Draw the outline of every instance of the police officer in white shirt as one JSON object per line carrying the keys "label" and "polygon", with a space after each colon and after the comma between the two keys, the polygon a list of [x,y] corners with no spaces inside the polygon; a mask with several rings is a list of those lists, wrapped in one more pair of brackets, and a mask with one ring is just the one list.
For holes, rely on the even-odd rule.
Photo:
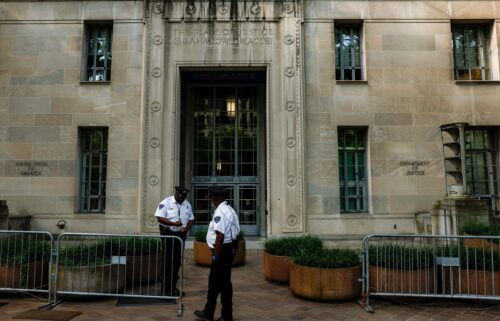
{"label": "police officer in white shirt", "polygon": [[237,248],[237,236],[240,231],[240,227],[238,217],[233,208],[225,201],[227,192],[225,188],[220,186],[211,186],[209,190],[211,203],[214,208],[216,208],[209,226],[206,238],[207,244],[212,250],[212,263],[209,278],[207,301],[204,310],[196,310],[195,315],[202,320],[211,321],[213,320],[218,295],[221,294],[221,298],[222,308],[220,321],[233,321],[232,296],[231,267]]}
{"label": "police officer in white shirt", "polygon": [[[184,241],[189,230],[194,222],[194,217],[190,203],[186,199],[189,190],[181,186],[175,186],[175,195],[168,197],[161,202],[158,207],[155,214],[159,223],[160,235],[167,235],[178,236]],[[164,253],[162,283],[162,295],[171,296],[180,296],[180,292],[176,287],[183,249],[180,241],[175,238],[166,238],[164,242]]]}

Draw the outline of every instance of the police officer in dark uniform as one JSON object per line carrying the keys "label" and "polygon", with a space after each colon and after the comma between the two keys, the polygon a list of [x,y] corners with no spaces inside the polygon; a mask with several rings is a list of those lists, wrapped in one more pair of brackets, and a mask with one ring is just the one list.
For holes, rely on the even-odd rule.
{"label": "police officer in dark uniform", "polygon": [[[194,217],[190,203],[186,199],[189,190],[181,186],[175,186],[175,195],[168,197],[161,202],[158,207],[155,214],[159,223],[160,235],[168,235],[180,237],[184,241],[188,232],[194,221]],[[164,241],[164,253],[162,283],[162,295],[171,296],[180,296],[180,292],[176,287],[183,249],[180,241],[175,238],[166,238]]]}
{"label": "police officer in dark uniform", "polygon": [[213,186],[209,188],[211,204],[215,209],[212,220],[210,223],[206,238],[207,244],[212,250],[212,263],[209,278],[207,301],[204,310],[196,310],[194,315],[203,320],[212,321],[216,306],[217,298],[220,292],[222,307],[220,321],[233,321],[232,297],[231,268],[235,253],[237,249],[237,236],[240,231],[240,227],[238,217],[233,208],[225,201],[227,192],[224,187],[217,186]]}

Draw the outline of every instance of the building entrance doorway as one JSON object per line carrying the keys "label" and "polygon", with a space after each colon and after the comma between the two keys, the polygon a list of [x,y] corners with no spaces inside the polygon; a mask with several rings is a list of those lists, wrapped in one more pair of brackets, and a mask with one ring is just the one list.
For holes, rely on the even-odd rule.
{"label": "building entrance doorway", "polygon": [[224,71],[187,71],[182,73],[182,109],[183,127],[182,140],[184,147],[184,154],[181,158],[181,181],[191,188],[190,199],[196,219],[195,230],[204,227],[210,222],[213,211],[208,196],[208,187],[212,185],[225,186],[229,193],[227,200],[239,215],[240,225],[246,235],[259,235],[261,231],[261,209],[265,207],[265,195],[262,188],[265,184],[265,171],[262,166],[265,162],[265,71]]}

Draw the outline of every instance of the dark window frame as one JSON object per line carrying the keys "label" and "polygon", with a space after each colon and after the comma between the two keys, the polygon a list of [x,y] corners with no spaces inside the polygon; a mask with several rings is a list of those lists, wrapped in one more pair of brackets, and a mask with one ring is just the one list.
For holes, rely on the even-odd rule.
{"label": "dark window frame", "polygon": [[[492,35],[491,29],[493,25],[489,22],[471,23],[472,22],[462,23],[452,23],[452,38],[455,80],[476,81],[483,81],[491,79],[491,52],[489,43]],[[459,47],[458,42],[459,37],[465,39],[463,45]],[[474,33],[474,39],[470,40],[468,32],[470,31]],[[475,41],[478,45],[474,46],[466,46],[465,41],[470,45]],[[474,58],[479,61],[473,63]]]}
{"label": "dark window frame", "polygon": [[[338,127],[339,179],[339,204],[341,213],[368,213],[368,194],[367,147],[368,127]],[[349,181],[348,164],[348,153],[352,154],[354,162],[354,179]],[[354,147],[350,146],[346,146],[347,134],[353,131],[355,132]],[[348,192],[354,187],[355,193]],[[354,201],[354,209],[349,206]],[[362,153],[362,160],[360,160],[359,153]],[[358,143],[361,138],[361,144]]]}
{"label": "dark window frame", "polygon": [[[340,22],[334,24],[334,35],[335,57],[335,74],[336,80],[345,81],[357,81],[364,80],[363,45],[363,22]],[[345,36],[343,35],[348,35],[349,40],[357,36],[359,49],[356,54],[355,45],[353,45],[351,40],[347,46],[342,45],[347,41],[341,41]],[[349,53],[348,52],[350,63],[345,65],[344,59],[345,55],[343,53],[348,49]],[[360,63],[356,66],[356,59]]]}
{"label": "dark window frame", "polygon": [[[105,82],[111,82],[112,50],[113,26],[112,21],[87,21],[85,24],[85,36],[82,78],[83,81],[100,83]],[[99,46],[97,45],[99,36],[105,34],[104,50],[104,54],[99,55]],[[103,55],[103,61],[102,66],[98,66],[98,57]],[[97,79],[101,73],[102,71],[102,79]],[[94,45],[91,44],[93,40]]]}
{"label": "dark window frame", "polygon": [[[84,213],[104,213],[106,208],[107,161],[108,151],[108,127],[79,127],[78,131],[79,137],[79,169],[80,173],[79,182],[79,212]],[[101,138],[98,148],[96,148],[94,140],[98,134]],[[98,166],[93,162],[98,161]],[[97,179],[95,176],[97,169]]]}

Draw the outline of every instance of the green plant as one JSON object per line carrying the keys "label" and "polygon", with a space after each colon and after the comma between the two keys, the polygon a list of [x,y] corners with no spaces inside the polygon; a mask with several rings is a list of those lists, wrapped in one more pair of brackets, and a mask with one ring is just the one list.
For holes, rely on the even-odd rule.
{"label": "green plant", "polygon": [[309,253],[316,252],[322,249],[322,241],[318,237],[307,235],[302,236],[298,236],[274,238],[269,239],[265,241],[264,246],[266,252],[272,255],[285,256],[293,256],[298,254],[302,252]]}
{"label": "green plant", "polygon": [[81,242],[62,248],[59,257],[59,265],[67,267],[94,267],[100,265],[109,264],[111,261],[112,242],[99,241],[93,242],[85,242],[81,241]]}
{"label": "green plant", "polygon": [[493,236],[500,236],[500,227],[495,226],[491,226],[480,223],[475,222],[471,222],[465,225],[464,225],[462,229],[462,233],[466,233],[472,235]]}
{"label": "green plant", "polygon": [[12,265],[17,264],[25,264],[30,262],[45,261],[50,261],[51,247],[49,241],[41,239],[27,235],[29,236],[9,236],[0,238],[0,264]]}
{"label": "green plant", "polygon": [[359,266],[361,264],[359,254],[357,251],[350,249],[334,248],[330,249],[324,248],[319,250],[310,252],[304,251],[300,252],[292,258],[294,263],[298,265],[310,267],[325,268],[329,269],[338,268],[342,268]]}
{"label": "green plant", "polygon": [[241,229],[240,232],[238,234],[236,239],[239,241],[243,240],[245,239],[245,235],[243,231]]}
{"label": "green plant", "polygon": [[434,265],[434,257],[435,249],[428,246],[414,246],[390,243],[384,243],[377,245],[373,245],[369,247],[369,260],[371,265],[394,269],[403,269],[407,270],[411,269],[426,268]]}
{"label": "green plant", "polygon": [[206,242],[206,235],[208,231],[208,229],[207,228],[204,228],[197,230],[195,234],[195,240],[198,242]]}
{"label": "green plant", "polygon": [[155,254],[161,251],[161,240],[156,237],[115,237],[111,239],[112,246],[111,250],[113,255],[130,256],[134,256]]}
{"label": "green plant", "polygon": [[500,271],[500,251],[496,250],[479,248],[470,248],[462,246],[452,245],[450,246],[443,246],[435,248],[435,256],[440,257],[450,257],[459,258],[461,268],[471,270]]}

